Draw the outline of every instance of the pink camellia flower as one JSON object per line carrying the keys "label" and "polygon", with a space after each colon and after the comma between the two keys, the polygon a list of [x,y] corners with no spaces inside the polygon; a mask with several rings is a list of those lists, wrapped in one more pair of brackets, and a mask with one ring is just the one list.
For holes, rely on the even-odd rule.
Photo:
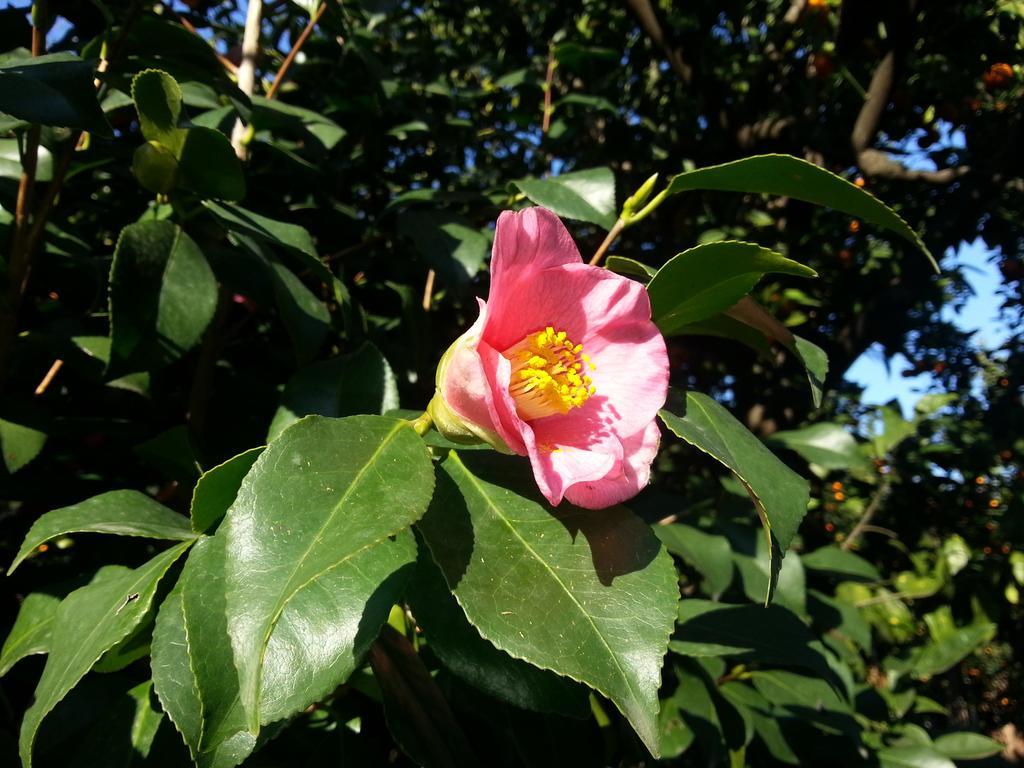
{"label": "pink camellia flower", "polygon": [[497,449],[529,457],[538,487],[551,504],[556,505],[564,498],[581,507],[599,509],[631,498],[647,484],[661,435],[655,419],[667,396],[668,364],[665,342],[652,320],[648,296],[642,285],[604,269],[584,264],[566,228],[553,212],[538,207],[516,212],[504,211],[498,219],[491,262],[491,285],[488,303],[478,299],[481,314],[475,324],[452,345],[437,368],[437,392],[428,410],[438,430],[455,441],[488,442]]}

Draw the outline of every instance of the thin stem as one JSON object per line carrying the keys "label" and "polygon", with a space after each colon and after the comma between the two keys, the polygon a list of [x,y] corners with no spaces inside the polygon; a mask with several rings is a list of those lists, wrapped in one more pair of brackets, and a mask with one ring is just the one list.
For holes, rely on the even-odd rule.
{"label": "thin stem", "polygon": [[[219,62],[230,72],[237,75],[239,69],[232,61],[221,54],[211,45],[210,46]],[[199,33],[195,26],[186,18],[180,14],[177,14],[179,21],[184,28],[201,39],[207,42]]]}
{"label": "thin stem", "polygon": [[891,491],[892,483],[891,476],[887,475],[877,489],[863,515],[842,544],[841,549],[846,551],[850,550],[861,534],[868,530],[872,519],[881,508]]}
{"label": "thin stem", "polygon": [[592,266],[598,266],[606,253],[625,227],[625,221],[620,217],[615,223],[588,263]]}
{"label": "thin stem", "polygon": [[312,32],[315,26],[319,22],[326,10],[328,0],[322,0],[318,9],[310,18],[308,23],[294,43],[278,71],[270,88],[267,93],[266,99],[274,99],[276,94],[296,56],[301,49]]}
{"label": "thin stem", "polygon": [[36,388],[34,394],[37,396],[44,394],[63,365],[63,360],[58,357],[53,363],[44,377]]}
{"label": "thin stem", "polygon": [[549,51],[544,89],[544,102],[542,118],[542,134],[546,135],[550,127],[551,116],[553,112],[552,99],[553,83],[553,79],[556,67],[556,61],[554,57],[554,50],[552,46]]}
{"label": "thin stem", "polygon": [[[7,300],[0,316],[0,386],[5,382],[10,354],[17,328],[17,317],[27,286],[31,270],[30,214],[35,188],[37,162],[40,145],[41,129],[40,125],[31,125],[27,132],[24,154],[22,160],[23,171],[20,177],[16,200],[12,245],[7,269],[9,283]],[[31,47],[33,58],[45,54],[45,8],[41,0],[34,5]]]}
{"label": "thin stem", "polygon": [[431,306],[435,279],[436,274],[434,269],[429,269],[427,275],[422,302],[422,307],[424,311],[429,311]]}

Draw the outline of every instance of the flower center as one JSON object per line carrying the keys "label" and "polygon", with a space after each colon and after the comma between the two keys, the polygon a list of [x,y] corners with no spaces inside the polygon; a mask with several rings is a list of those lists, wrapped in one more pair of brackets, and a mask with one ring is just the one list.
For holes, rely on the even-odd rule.
{"label": "flower center", "polygon": [[596,392],[591,379],[584,371],[595,369],[582,347],[568,339],[565,331],[556,331],[550,325],[542,331],[529,335],[502,353],[512,365],[509,391],[515,402],[518,414],[526,421],[556,414],[564,414],[582,405]]}

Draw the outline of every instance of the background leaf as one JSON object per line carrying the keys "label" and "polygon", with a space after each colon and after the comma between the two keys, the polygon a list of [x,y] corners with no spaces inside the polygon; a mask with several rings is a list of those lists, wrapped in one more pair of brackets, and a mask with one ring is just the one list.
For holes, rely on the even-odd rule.
{"label": "background leaf", "polygon": [[613,227],[617,214],[615,199],[615,178],[610,168],[593,168],[558,175],[547,179],[525,178],[513,182],[526,197],[536,204],[547,208],[562,217],[593,223],[607,229]]}

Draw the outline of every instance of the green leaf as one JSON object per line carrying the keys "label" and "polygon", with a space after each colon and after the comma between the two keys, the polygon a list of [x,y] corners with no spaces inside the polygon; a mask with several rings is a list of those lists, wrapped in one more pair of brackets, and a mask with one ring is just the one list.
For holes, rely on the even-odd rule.
{"label": "green leaf", "polygon": [[767,359],[771,357],[772,350],[765,336],[761,333],[731,316],[723,313],[714,315],[692,323],[687,323],[679,327],[674,331],[674,335],[683,336],[690,335],[707,336],[730,339],[740,342],[756,352],[762,357]]}
{"label": "green leaf", "polygon": [[163,707],[182,736],[195,762],[202,768],[231,768],[244,760],[256,747],[256,737],[249,732],[244,710],[240,704],[238,681],[226,624],[224,581],[224,536],[201,539],[192,550],[178,583],[162,605],[157,616],[152,642],[152,672],[154,685]]}
{"label": "green leaf", "polygon": [[1004,745],[988,737],[977,733],[965,732],[958,732],[945,734],[936,738],[933,744],[935,750],[954,760],[975,760],[993,756],[1003,751]]}
{"label": "green leaf", "polygon": [[183,186],[204,198],[213,198],[231,201],[241,200],[245,195],[246,189],[241,164],[226,136],[217,130],[201,127],[193,127],[188,129],[181,152],[177,178]]}
{"label": "green leaf", "polygon": [[453,451],[442,464],[434,501],[419,528],[467,618],[485,639],[510,655],[591,686],[610,699],[623,712],[653,755],[657,753],[660,670],[676,610],[678,587],[672,562],[648,527],[626,509],[580,510],[564,505],[554,510],[542,502],[526,466],[518,459],[483,453],[459,455]]}
{"label": "green leaf", "polygon": [[18,471],[37,457],[42,450],[47,440],[47,435],[42,431],[6,420],[0,418],[0,450],[3,454],[3,460],[8,472],[12,474]]}
{"label": "green leaf", "polygon": [[281,403],[269,428],[267,440],[273,440],[285,429],[303,417],[312,414],[334,417],[362,414],[383,414],[398,407],[398,388],[394,373],[379,350],[371,342],[364,342],[353,353],[314,363],[299,371],[286,385]]}
{"label": "green leaf", "polygon": [[755,244],[736,241],[721,241],[697,246],[675,256],[659,269],[648,285],[653,320],[666,335],[676,333],[681,327],[710,317],[731,307],[750,292],[766,273],[779,273],[805,277],[815,277],[816,273],[810,268],[791,260],[772,250]]}
{"label": "green leaf", "polygon": [[317,355],[330,329],[330,313],[325,304],[287,267],[272,257],[269,263],[274,292],[283,323],[293,343],[297,360],[301,364],[306,363]]}
{"label": "green leaf", "polygon": [[817,571],[822,571],[841,578],[875,582],[881,581],[882,577],[876,566],[858,555],[835,546],[828,545],[802,555],[801,559],[805,567]]}
{"label": "green leaf", "polygon": [[911,744],[903,746],[888,747],[878,751],[877,756],[881,768],[955,768],[955,763],[939,752],[931,745],[919,744]]}
{"label": "green leaf", "polygon": [[825,379],[829,366],[827,354],[824,350],[811,342],[799,336],[794,335],[792,349],[804,367],[812,392],[812,401],[815,408],[820,407]]}
{"label": "green leaf", "polygon": [[[9,139],[0,139],[0,178],[8,178],[16,181],[20,180],[23,171],[22,164],[22,153],[19,149],[19,141],[16,137]],[[37,151],[36,182],[51,181],[53,172],[53,157],[49,149],[41,144]]]}
{"label": "green leaf", "polygon": [[[415,559],[415,545],[384,541],[402,531],[423,514],[430,500],[433,484],[430,458],[426,447],[406,422],[368,415],[336,419],[310,416],[289,428],[266,449],[246,476],[222,529],[227,538],[226,551],[227,619],[250,733],[307,705],[346,680],[378,627],[362,619],[364,605],[384,577],[379,571],[392,572],[403,558]],[[295,669],[279,680],[265,662],[277,652],[292,653]],[[307,669],[317,674],[298,690],[288,690],[289,680],[304,677]],[[295,499],[302,499],[302,515],[295,515]]]}
{"label": "green leaf", "polygon": [[679,524],[655,525],[653,529],[668,551],[681,557],[705,578],[705,589],[711,596],[716,598],[728,588],[733,579],[733,568],[731,547],[726,537],[707,533],[693,526]]}
{"label": "green leaf", "polygon": [[71,533],[101,533],[180,541],[195,538],[185,518],[143,494],[132,490],[120,490],[104,493],[73,505],[48,512],[37,519],[28,532],[14,560],[8,570],[9,575],[40,545],[55,538]]}
{"label": "green leaf", "polygon": [[800,765],[800,760],[787,742],[780,724],[784,719],[768,700],[750,686],[741,682],[729,681],[719,687],[722,696],[748,716],[755,731],[772,757],[781,762],[793,765]]}
{"label": "green leaf", "polygon": [[191,528],[196,533],[212,532],[235,500],[240,486],[245,476],[264,449],[260,446],[241,453],[203,473],[198,480],[193,492],[190,508]]}
{"label": "green leaf", "polygon": [[766,602],[770,600],[776,584],[783,554],[788,547],[806,511],[809,498],[809,484],[785,465],[723,407],[707,396],[697,392],[687,392],[685,413],[680,417],[664,409],[660,413],[662,420],[673,433],[726,466],[735,474],[753,500],[769,540],[769,581]]}
{"label": "green leaf", "polygon": [[864,465],[866,460],[857,442],[849,431],[834,423],[822,422],[801,429],[782,431],[772,434],[770,440],[794,451],[809,462],[830,470],[843,469]]}
{"label": "green leaf", "polygon": [[988,622],[976,622],[970,625],[957,629],[938,641],[932,641],[914,650],[906,661],[895,661],[888,664],[895,669],[911,672],[919,678],[927,678],[947,671],[983,644],[990,641],[996,632],[996,625]]}
{"label": "green leaf", "polygon": [[141,131],[147,140],[157,142],[167,148],[177,158],[181,157],[187,131],[178,127],[181,114],[182,92],[176,80],[163,70],[149,69],[138,73],[132,80],[131,93],[139,118]]}
{"label": "green leaf", "polygon": [[398,215],[397,232],[412,241],[428,263],[451,284],[464,285],[476,275],[489,251],[490,241],[488,237],[464,218],[448,212],[418,209],[408,209]]}
{"label": "green leaf", "polygon": [[844,735],[859,744],[859,728],[854,718],[850,705],[823,679],[809,677],[787,670],[756,670],[749,674],[756,689],[764,698],[793,716],[808,722],[826,733]]}
{"label": "green leaf", "polygon": [[713,190],[780,195],[832,208],[894,232],[917,246],[926,256],[938,272],[938,266],[919,235],[891,209],[868,192],[816,165],[789,155],[770,154],[750,157],[727,163],[682,173],[672,179],[667,189],[669,196],[690,190]]}
{"label": "green leaf", "polygon": [[835,677],[823,653],[823,649],[807,626],[792,612],[780,606],[732,605],[692,598],[681,601],[678,616],[678,640],[670,641],[671,651],[687,656],[700,657],[729,656],[741,661],[755,661],[761,664],[803,667],[825,679],[831,680]]}
{"label": "green leaf", "polygon": [[104,137],[110,136],[111,132],[96,97],[96,89],[93,83],[93,65],[67,53],[57,53],[37,57],[14,60],[8,56],[0,60],[0,112],[30,123],[83,129]]}
{"label": "green leaf", "polygon": [[271,100],[260,96],[253,96],[253,124],[258,131],[266,129],[275,132],[289,131],[301,135],[312,135],[328,151],[334,148],[346,134],[345,130],[332,120],[314,111],[283,102],[278,99]]}
{"label": "green leaf", "polygon": [[146,220],[123,228],[116,248],[110,274],[111,357],[108,372],[113,376],[148,368],[160,367],[176,359],[198,343],[213,317],[218,299],[217,283],[208,263],[196,244],[177,225],[165,220]]}
{"label": "green leaf", "polygon": [[167,571],[193,542],[187,541],[163,552],[138,568],[87,586],[73,592],[59,606],[53,626],[49,655],[35,694],[33,703],[24,716],[19,743],[20,754],[24,768],[31,768],[33,746],[39,726],[43,719],[94,665],[105,652],[129,635],[149,611],[159,583]]}
{"label": "green leaf", "polygon": [[25,597],[20,606],[16,620],[8,635],[0,652],[0,677],[4,676],[18,661],[30,655],[48,653],[53,621],[62,598],[43,592],[34,592]]}
{"label": "green leaf", "polygon": [[512,182],[530,201],[551,210],[559,216],[596,224],[608,230],[615,224],[617,213],[615,201],[615,178],[610,168],[603,167],[570,172],[546,179],[526,178]]}
{"label": "green leaf", "polygon": [[285,248],[290,252],[303,257],[305,263],[322,273],[326,271],[328,276],[333,277],[318,256],[312,237],[307,230],[300,226],[268,218],[238,206],[208,201],[204,201],[204,205],[226,229],[253,237],[271,245]]}
{"label": "green leaf", "polygon": [[368,655],[375,679],[380,688],[389,730],[396,742],[417,764],[426,768],[456,768],[480,764],[471,747],[467,738],[430,673],[406,638],[389,626],[385,626],[380,638],[371,647]]}
{"label": "green leaf", "polygon": [[483,638],[468,620],[447,586],[442,574],[425,549],[421,549],[416,571],[410,583],[409,599],[418,626],[422,628],[430,648],[447,668],[474,687],[515,706],[540,712],[584,717],[590,712],[586,689],[564,678],[515,658],[500,650]]}
{"label": "green leaf", "polygon": [[606,259],[605,264],[606,268],[617,273],[637,280],[646,284],[656,273],[657,269],[631,258],[615,255],[611,255]]}

